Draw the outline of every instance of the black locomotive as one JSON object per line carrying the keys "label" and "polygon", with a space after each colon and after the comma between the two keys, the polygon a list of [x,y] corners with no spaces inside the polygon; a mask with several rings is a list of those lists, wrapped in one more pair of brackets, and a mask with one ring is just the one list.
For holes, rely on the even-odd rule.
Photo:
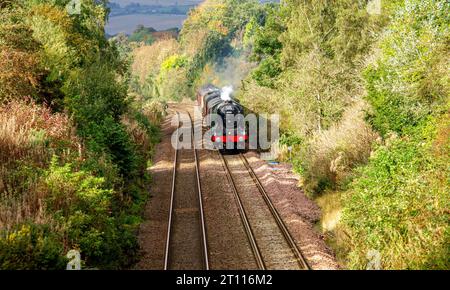
{"label": "black locomotive", "polygon": [[244,109],[238,102],[229,95],[224,96],[222,90],[212,85],[207,85],[200,89],[197,94],[197,101],[198,105],[201,109],[203,118],[206,118],[206,123],[211,125],[212,130],[211,140],[216,148],[225,149],[245,149],[245,145],[249,138],[244,120]]}

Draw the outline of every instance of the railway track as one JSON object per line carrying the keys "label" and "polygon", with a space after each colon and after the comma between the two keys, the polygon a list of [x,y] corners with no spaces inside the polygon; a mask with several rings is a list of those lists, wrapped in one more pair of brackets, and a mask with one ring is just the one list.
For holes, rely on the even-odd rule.
{"label": "railway track", "polygon": [[[209,263],[205,221],[203,209],[202,194],[199,171],[199,165],[197,153],[193,136],[194,134],[192,126],[191,136],[192,138],[192,149],[186,149],[175,150],[175,154],[173,166],[173,170],[172,187],[170,200],[169,217],[166,241],[164,265],[164,270],[198,270],[200,269],[209,270]],[[178,119],[180,120],[180,114],[177,112]],[[178,149],[178,137],[176,141]],[[189,114],[191,124],[192,120]]]}
{"label": "railway track", "polygon": [[[216,150],[222,163],[236,203],[239,213],[257,268],[262,270],[271,269],[310,269],[302,254],[259,179],[244,155],[224,155]],[[209,262],[206,229],[202,198],[202,190],[199,171],[199,163],[194,138],[193,125],[191,135],[193,148],[176,150],[173,166],[173,173],[168,225],[166,241],[164,265],[165,270],[175,269],[182,270],[202,269],[209,270]],[[191,117],[188,113],[190,123],[194,125]],[[177,115],[180,120],[180,115],[177,111]]]}
{"label": "railway track", "polygon": [[306,270],[310,268],[297,246],[288,229],[272,202],[266,191],[244,155],[242,154],[225,156],[217,151],[224,167],[229,181],[234,194],[242,222],[254,255],[255,261],[259,269],[263,270],[268,269],[302,269]]}

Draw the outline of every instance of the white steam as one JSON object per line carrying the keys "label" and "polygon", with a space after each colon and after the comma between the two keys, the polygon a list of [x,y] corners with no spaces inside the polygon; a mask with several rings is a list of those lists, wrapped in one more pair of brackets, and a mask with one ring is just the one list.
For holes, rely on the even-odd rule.
{"label": "white steam", "polygon": [[221,99],[224,101],[231,101],[231,95],[233,92],[233,86],[231,85],[227,86],[226,86],[221,89]]}

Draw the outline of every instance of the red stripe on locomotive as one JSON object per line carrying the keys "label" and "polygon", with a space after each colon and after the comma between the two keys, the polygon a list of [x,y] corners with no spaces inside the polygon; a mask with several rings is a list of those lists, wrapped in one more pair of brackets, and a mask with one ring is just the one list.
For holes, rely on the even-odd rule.
{"label": "red stripe on locomotive", "polygon": [[232,136],[212,136],[212,141],[215,142],[219,139],[220,141],[225,143],[226,142],[234,142],[232,143],[243,142],[238,140],[243,137],[245,139],[242,141],[247,141],[248,139],[248,135],[234,135]]}

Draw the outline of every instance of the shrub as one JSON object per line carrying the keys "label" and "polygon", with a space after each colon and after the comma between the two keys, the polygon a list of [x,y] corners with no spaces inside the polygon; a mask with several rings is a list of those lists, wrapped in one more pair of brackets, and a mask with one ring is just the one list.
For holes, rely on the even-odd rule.
{"label": "shrub", "polygon": [[347,258],[349,268],[364,268],[367,262],[366,253],[371,249],[380,251],[383,269],[449,269],[449,218],[448,207],[450,203],[448,192],[449,160],[448,154],[449,138],[448,96],[449,92],[447,67],[449,63],[448,50],[448,1],[428,1],[408,0],[398,6],[392,21],[380,42],[380,50],[374,61],[367,69],[365,75],[368,93],[367,98],[372,107],[367,120],[385,137],[392,136],[386,140],[386,145],[378,148],[370,159],[369,164],[358,171],[358,176],[343,195],[343,214],[342,225],[348,234]]}
{"label": "shrub", "polygon": [[64,250],[62,244],[58,242],[59,237],[46,226],[41,226],[25,224],[16,230],[0,234],[0,269],[5,270],[32,270],[36,269],[49,270],[63,270],[68,260],[63,256]]}
{"label": "shrub", "polygon": [[61,167],[57,164],[58,160],[54,157],[45,178],[45,184],[46,200],[47,209],[56,214],[60,213],[65,216],[74,211],[82,210],[89,214],[98,214],[102,215],[108,212],[110,206],[110,202],[112,191],[103,189],[104,179],[94,177],[83,171],[73,172],[71,168],[71,164],[66,164]]}
{"label": "shrub", "polygon": [[120,199],[120,195],[109,188],[105,187],[105,179],[92,176],[89,172],[72,170],[72,164],[59,165],[57,159],[53,158],[50,168],[46,172],[42,190],[45,194],[46,209],[53,214],[55,220],[64,230],[64,235],[67,239],[64,244],[66,249],[79,248],[84,260],[88,265],[106,268],[117,268],[124,265],[128,259],[127,255],[137,247],[136,238],[128,232],[134,230],[119,218],[121,214],[114,214],[116,204]]}
{"label": "shrub", "polygon": [[416,125],[445,101],[450,92],[447,69],[450,63],[448,40],[449,36],[448,28],[449,22],[447,12],[450,8],[448,1],[425,1],[408,0],[397,12],[380,43],[381,50],[376,61],[369,66],[364,75],[367,82],[368,93],[367,98],[373,109],[369,116],[370,123],[385,136],[391,131],[403,134]]}
{"label": "shrub", "polygon": [[[140,157],[140,162],[139,164],[141,172],[145,172],[147,168],[147,164],[152,154],[154,149],[154,145],[159,141],[160,135],[159,127],[158,127],[160,120],[157,109],[152,109],[151,111],[155,118],[151,118],[145,114],[145,110],[140,111],[138,110],[130,112],[122,118],[122,122],[136,147]],[[155,120],[155,123],[154,123],[150,120]]]}
{"label": "shrub", "polygon": [[281,71],[280,63],[279,59],[274,58],[270,57],[263,60],[258,67],[258,68],[253,71],[252,74],[253,79],[261,86],[265,86],[271,88],[275,88],[275,78],[280,75]]}
{"label": "shrub", "polygon": [[161,70],[162,72],[171,70],[172,69],[176,69],[181,68],[186,66],[188,61],[186,57],[175,54],[165,59],[161,65]]}
{"label": "shrub", "polygon": [[412,136],[391,140],[390,145],[378,148],[366,167],[361,168],[359,177],[351,184],[350,189],[344,195],[343,225],[349,237],[348,268],[365,268],[367,261],[365,256],[371,248],[380,252],[383,269],[448,269],[450,266],[448,258],[449,254],[449,233],[448,221],[449,217],[448,206],[450,205],[448,179],[450,173],[448,166],[449,158],[443,149],[449,147],[449,114],[434,120],[423,122]]}
{"label": "shrub", "polygon": [[[71,248],[81,249],[86,265],[107,268],[122,268],[135,257],[137,246],[135,231],[146,195],[144,190],[148,181],[145,171],[145,165],[157,131],[139,110],[133,117],[130,133],[122,122],[123,116],[131,110],[127,96],[128,91],[127,60],[114,45],[106,40],[104,32],[107,10],[104,1],[85,1],[80,15],[69,15],[65,9],[66,1],[3,1],[0,5],[0,248],[0,267],[10,269],[60,269],[65,260],[62,255]],[[60,157],[50,162],[51,155]],[[156,111],[152,118],[161,118]]]}
{"label": "shrub", "polygon": [[65,100],[67,106],[75,121],[79,135],[85,140],[88,149],[100,155],[107,154],[105,155],[118,165],[120,172],[123,176],[132,176],[135,172],[136,167],[135,160],[136,158],[133,146],[125,129],[120,122],[120,117],[128,110],[128,104],[125,99],[126,93],[126,87],[122,84],[116,81],[114,72],[105,64],[99,64],[90,66],[84,69],[78,69],[73,72],[64,87],[64,91],[67,96]]}

